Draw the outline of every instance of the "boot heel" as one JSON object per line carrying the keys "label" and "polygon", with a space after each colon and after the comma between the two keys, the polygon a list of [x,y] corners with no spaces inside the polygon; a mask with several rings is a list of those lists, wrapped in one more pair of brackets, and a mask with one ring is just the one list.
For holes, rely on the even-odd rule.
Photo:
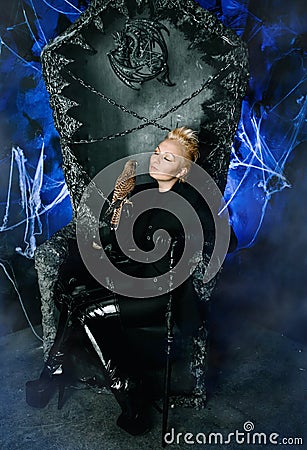
{"label": "boot heel", "polygon": [[147,415],[145,415],[142,413],[138,414],[133,417],[126,413],[127,412],[122,412],[118,418],[116,423],[118,427],[122,429],[133,436],[136,436],[146,434],[151,428],[151,424]]}
{"label": "boot heel", "polygon": [[61,381],[60,379],[58,385],[59,389],[58,402],[58,410],[61,410],[64,404],[65,385],[65,381],[63,377],[62,377]]}
{"label": "boot heel", "polygon": [[26,384],[26,401],[29,406],[37,408],[44,408],[48,404],[52,397],[55,391],[55,383],[51,380],[46,380],[38,379],[36,380],[28,381]]}

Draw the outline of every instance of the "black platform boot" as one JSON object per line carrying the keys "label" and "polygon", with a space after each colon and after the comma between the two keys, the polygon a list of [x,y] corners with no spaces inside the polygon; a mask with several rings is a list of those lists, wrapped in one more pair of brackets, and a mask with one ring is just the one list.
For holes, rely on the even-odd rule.
{"label": "black platform boot", "polygon": [[[120,310],[118,302],[114,298],[106,301],[98,302],[84,309],[80,315],[79,319],[83,326],[88,337],[102,364],[102,371],[107,384],[121,408],[122,412],[117,420],[117,425],[131,435],[140,435],[146,433],[150,428],[150,422],[148,412],[148,397],[141,377],[124,375],[125,370],[113,361],[120,360],[123,355],[118,355],[118,351],[113,348],[112,341],[115,335],[121,339],[123,345],[125,344],[120,321]],[[100,332],[99,339],[99,345],[92,332],[97,319],[103,319],[111,325],[114,336],[103,333],[103,339]],[[117,354],[114,359],[115,352]],[[101,328],[104,328],[102,323]]]}
{"label": "black platform boot", "polygon": [[124,377],[123,374],[118,374],[119,370],[115,368],[112,373],[113,379],[113,383],[111,386],[111,390],[115,398],[120,406],[122,411],[116,422],[118,426],[130,434],[135,436],[144,434],[150,430],[151,426],[149,414],[149,404],[142,380],[140,379],[134,379],[131,377]]}
{"label": "black platform boot", "polygon": [[51,356],[49,356],[42,372],[38,379],[29,381],[26,384],[26,400],[29,406],[37,408],[44,408],[49,402],[57,390],[59,390],[58,405],[58,409],[61,409],[63,405],[63,401],[65,386],[65,376],[62,365],[63,363],[64,353],[60,352],[57,352]]}
{"label": "black platform boot", "polygon": [[70,331],[68,325],[70,317],[70,310],[69,305],[62,305],[57,332],[54,342],[49,352],[49,354],[39,378],[35,380],[28,381],[26,384],[26,401],[30,406],[38,408],[44,408],[49,402],[57,389],[59,390],[58,405],[58,409],[62,408],[65,386],[65,374],[63,365],[65,354],[64,346]]}

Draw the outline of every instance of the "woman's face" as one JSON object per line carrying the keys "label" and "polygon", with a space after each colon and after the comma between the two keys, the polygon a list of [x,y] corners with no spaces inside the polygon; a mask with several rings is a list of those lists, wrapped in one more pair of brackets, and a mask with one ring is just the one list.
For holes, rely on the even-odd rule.
{"label": "woman's face", "polygon": [[165,182],[163,183],[171,182],[175,183],[177,180],[179,178],[187,173],[187,168],[185,164],[184,152],[180,143],[174,140],[166,139],[159,144],[154,151],[150,159],[149,170],[150,176],[159,182]]}

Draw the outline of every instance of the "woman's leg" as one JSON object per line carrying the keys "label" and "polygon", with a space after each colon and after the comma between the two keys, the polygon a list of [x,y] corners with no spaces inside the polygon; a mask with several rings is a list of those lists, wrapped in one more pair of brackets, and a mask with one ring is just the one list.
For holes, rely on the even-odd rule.
{"label": "woman's leg", "polygon": [[122,324],[122,313],[117,298],[112,301],[103,300],[80,310],[76,318],[82,325],[100,361],[103,374],[106,382],[120,406],[122,411],[117,420],[117,425],[132,435],[137,435],[142,434],[149,430],[150,424],[148,413],[148,400],[142,374],[137,367],[133,364],[131,349],[127,345]]}

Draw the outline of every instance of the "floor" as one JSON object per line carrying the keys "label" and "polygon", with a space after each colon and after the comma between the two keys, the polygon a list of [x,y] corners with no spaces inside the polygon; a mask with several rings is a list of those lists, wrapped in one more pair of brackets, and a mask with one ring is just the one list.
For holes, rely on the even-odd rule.
{"label": "floor", "polygon": [[[210,362],[211,370],[208,383],[210,393],[206,409],[200,411],[180,408],[170,409],[169,432],[166,438],[169,449],[189,448],[240,449],[276,448],[276,443],[280,444],[280,448],[307,448],[307,346],[244,316],[230,314],[213,318],[213,329]],[[25,401],[25,382],[38,376],[41,369],[42,353],[40,342],[29,328],[0,337],[0,354],[2,365],[0,375],[1,389],[0,424],[1,450],[138,450],[161,449],[161,415],[154,411],[154,428],[144,436],[132,437],[116,427],[115,421],[120,410],[111,394],[100,393],[87,388],[71,389],[62,411],[57,411],[57,399],[53,398],[45,409],[39,410],[29,407]],[[281,441],[288,438],[287,445]]]}

